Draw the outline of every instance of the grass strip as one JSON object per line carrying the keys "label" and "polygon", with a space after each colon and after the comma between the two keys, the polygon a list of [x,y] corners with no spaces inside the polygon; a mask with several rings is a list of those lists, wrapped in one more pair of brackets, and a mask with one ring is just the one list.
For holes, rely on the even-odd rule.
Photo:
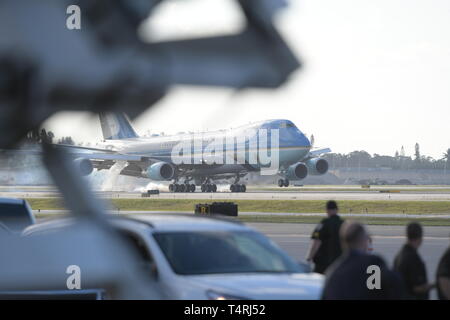
{"label": "grass strip", "polygon": [[[339,200],[340,213],[366,214],[386,213],[425,214],[429,214],[450,213],[450,201],[411,201],[377,200],[370,201],[360,200]],[[325,201],[319,200],[226,200],[232,201],[238,204],[240,212],[263,212],[286,213],[324,213]],[[139,198],[135,199],[108,199],[111,208],[123,211],[193,211],[196,203],[208,203],[221,200],[189,199],[142,199]],[[64,205],[60,198],[29,198],[28,201],[33,209],[38,210],[55,210],[64,209]]]}

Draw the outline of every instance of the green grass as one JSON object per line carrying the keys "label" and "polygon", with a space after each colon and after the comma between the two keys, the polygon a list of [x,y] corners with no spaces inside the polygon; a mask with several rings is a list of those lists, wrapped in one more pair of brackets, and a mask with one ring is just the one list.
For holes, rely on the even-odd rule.
{"label": "green grass", "polygon": [[28,198],[25,200],[27,200],[33,210],[39,210],[37,209],[46,210],[53,210],[64,209],[64,204],[61,198]]}
{"label": "green grass", "polygon": [[[418,214],[441,213],[450,213],[450,201],[404,201],[382,200],[369,201],[359,200],[342,200],[338,202],[341,213],[395,213]],[[263,212],[286,213],[320,213],[324,212],[325,201],[319,200],[229,200],[238,204],[240,212]],[[193,211],[196,203],[211,203],[213,200],[183,199],[138,199],[110,199],[111,207],[117,209],[125,211],[129,210],[144,211]],[[50,210],[65,209],[61,200],[57,198],[29,198],[28,201],[33,209]]]}

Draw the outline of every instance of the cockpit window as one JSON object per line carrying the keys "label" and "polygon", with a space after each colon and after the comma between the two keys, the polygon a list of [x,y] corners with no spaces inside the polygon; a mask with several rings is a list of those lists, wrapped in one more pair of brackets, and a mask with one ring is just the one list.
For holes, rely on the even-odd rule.
{"label": "cockpit window", "polygon": [[293,123],[289,122],[283,122],[280,124],[280,128],[293,128],[296,126]]}

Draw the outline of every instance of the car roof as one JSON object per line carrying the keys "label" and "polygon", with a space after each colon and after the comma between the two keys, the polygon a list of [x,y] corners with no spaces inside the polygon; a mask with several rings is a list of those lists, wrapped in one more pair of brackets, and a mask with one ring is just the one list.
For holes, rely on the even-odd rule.
{"label": "car roof", "polygon": [[209,217],[201,217],[193,215],[181,214],[176,215],[174,214],[167,214],[155,215],[131,215],[129,218],[150,224],[155,231],[199,231],[216,230],[220,231],[239,230],[249,230],[249,228],[235,220],[230,220],[232,219],[217,216]]}
{"label": "car roof", "polygon": [[[246,231],[253,230],[237,221],[219,217],[201,217],[193,215],[181,214],[163,214],[137,215],[125,214],[127,215],[108,214],[108,220],[115,225],[119,227],[133,228],[129,226],[136,224],[150,228],[155,232],[162,231],[168,232],[191,231]],[[74,218],[69,217],[67,218],[60,218],[47,220],[29,227],[24,231],[24,235],[41,231],[48,229],[63,228],[69,226],[75,222]]]}
{"label": "car roof", "polygon": [[1,198],[0,196],[0,204],[6,204],[23,205],[25,202],[25,200],[16,198]]}

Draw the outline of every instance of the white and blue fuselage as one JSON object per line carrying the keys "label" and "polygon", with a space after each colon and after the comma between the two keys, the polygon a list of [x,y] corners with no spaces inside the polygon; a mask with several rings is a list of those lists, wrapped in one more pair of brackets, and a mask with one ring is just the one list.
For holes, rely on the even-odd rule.
{"label": "white and blue fuselage", "polygon": [[[249,172],[259,172],[263,175],[278,175],[282,177],[279,181],[279,186],[289,186],[289,180],[301,180],[309,174],[315,175],[327,173],[328,163],[324,159],[317,157],[322,153],[329,152],[329,149],[311,151],[311,142],[290,120],[267,120],[227,130],[214,131],[198,133],[184,133],[167,136],[138,137],[125,115],[111,115],[99,114],[104,138],[100,149],[94,149],[103,153],[80,154],[80,164],[87,166],[85,159],[92,161],[93,167],[99,170],[111,168],[117,162],[121,161],[126,163],[125,167],[121,170],[121,174],[147,178],[160,181],[173,181],[177,184],[182,179],[185,187],[195,190],[195,186],[204,184],[213,185],[214,180],[222,179],[235,178],[235,184]],[[193,179],[196,184],[188,186]]]}
{"label": "white and blue fuselage", "polygon": [[[102,147],[124,154],[146,157],[172,163],[178,162],[174,154],[174,149],[183,145],[188,146],[183,149],[184,153],[180,153],[180,159],[177,164],[213,174],[229,171],[235,173],[243,170],[242,166],[246,166],[246,170],[257,171],[268,164],[262,162],[260,158],[256,156],[256,161],[251,162],[252,154],[261,154],[265,153],[270,157],[278,153],[279,170],[304,159],[309,155],[311,144],[308,138],[289,120],[268,120],[227,130],[199,133],[185,133],[168,136],[139,137],[105,140]],[[277,129],[278,133],[278,146],[272,145],[272,136]],[[209,159],[210,149],[214,150],[214,162]],[[267,137],[265,143],[261,143],[261,137],[265,133]],[[244,161],[238,161],[238,153]],[[255,140],[259,143],[251,143]]]}

